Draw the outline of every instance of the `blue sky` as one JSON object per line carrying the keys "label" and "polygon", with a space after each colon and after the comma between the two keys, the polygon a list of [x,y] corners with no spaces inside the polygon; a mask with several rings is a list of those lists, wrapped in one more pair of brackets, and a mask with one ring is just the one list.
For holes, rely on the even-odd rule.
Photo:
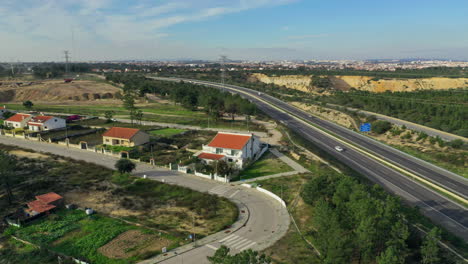
{"label": "blue sky", "polygon": [[222,53],[233,59],[267,60],[290,59],[359,59],[382,58],[431,58],[468,59],[468,0],[394,0],[390,1],[378,0],[144,0],[125,1],[114,0],[2,0],[0,6],[0,61],[45,61],[62,60],[62,50],[71,50],[73,60],[161,59],[193,58],[198,59],[216,59]]}

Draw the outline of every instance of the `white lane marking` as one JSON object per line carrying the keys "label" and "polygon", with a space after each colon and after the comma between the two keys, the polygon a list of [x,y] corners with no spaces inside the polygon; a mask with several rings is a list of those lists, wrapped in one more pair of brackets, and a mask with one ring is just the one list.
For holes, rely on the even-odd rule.
{"label": "white lane marking", "polygon": [[223,244],[224,244],[228,245],[236,242],[237,241],[241,240],[243,238],[239,236],[234,237],[236,238],[232,238],[227,240],[222,243]]}
{"label": "white lane marking", "polygon": [[214,246],[207,244],[206,243],[206,247],[207,247],[216,251],[217,249],[218,251],[218,248]]}
{"label": "white lane marking", "polygon": [[219,241],[221,243],[232,237],[237,237],[237,235],[233,234],[231,234],[231,235],[224,238]]}
{"label": "white lane marking", "polygon": [[240,190],[235,191],[233,194],[232,194],[228,197],[231,198],[237,194]]}
{"label": "white lane marking", "polygon": [[235,247],[238,249],[243,247],[252,242],[252,241],[247,239],[247,240],[243,242],[236,245]]}
{"label": "white lane marking", "polygon": [[231,244],[230,246],[236,248],[242,244],[248,241],[251,241],[245,238],[244,238]]}
{"label": "white lane marking", "polygon": [[218,194],[220,195],[225,193],[229,190],[230,186],[224,185],[220,185],[218,186],[217,186],[213,188],[208,191],[209,193]]}
{"label": "white lane marking", "polygon": [[247,249],[251,247],[257,243],[255,242],[253,242],[248,245],[239,249],[239,251],[242,251]]}

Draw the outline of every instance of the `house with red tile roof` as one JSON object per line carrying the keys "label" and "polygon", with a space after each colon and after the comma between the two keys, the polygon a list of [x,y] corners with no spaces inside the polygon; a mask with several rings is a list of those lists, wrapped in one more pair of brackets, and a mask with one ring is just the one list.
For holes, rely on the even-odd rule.
{"label": "house with red tile roof", "polygon": [[258,137],[252,134],[229,133],[223,132],[219,132],[211,141],[208,145],[203,145],[203,151],[196,156],[207,163],[220,160],[224,160],[235,165],[236,167],[241,168],[250,160],[256,160],[262,149],[262,144]]}
{"label": "house with red tile roof", "polygon": [[4,123],[5,126],[15,128],[24,128],[27,126],[27,122],[32,118],[32,115],[28,114],[24,114],[18,113],[5,120]]}
{"label": "house with red tile roof", "polygon": [[131,147],[145,144],[149,142],[150,137],[147,133],[142,131],[138,129],[130,128],[117,127],[113,127],[107,131],[103,135],[103,144],[107,145],[116,146],[122,146]]}
{"label": "house with red tile roof", "polygon": [[32,117],[27,123],[28,129],[34,131],[45,131],[64,128],[66,127],[66,120],[58,117],[50,116],[39,115],[39,116]]}

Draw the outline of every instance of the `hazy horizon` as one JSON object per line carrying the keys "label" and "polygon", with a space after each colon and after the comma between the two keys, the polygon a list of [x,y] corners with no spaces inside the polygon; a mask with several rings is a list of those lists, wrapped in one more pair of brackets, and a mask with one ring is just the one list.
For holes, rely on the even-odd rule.
{"label": "hazy horizon", "polygon": [[446,1],[404,1],[400,0],[376,3],[370,0],[346,1],[331,0],[326,2],[298,0],[252,0],[248,1],[206,0],[193,1],[187,0],[157,1],[143,0],[130,4],[126,1],[112,0],[87,0],[78,2],[73,0],[19,1],[6,0],[0,7],[0,61],[19,61],[38,62],[63,61],[63,50],[70,50],[72,61],[162,60],[177,60],[190,58],[194,60],[216,60],[222,53],[234,60],[351,60],[419,58],[426,59],[468,60],[468,34],[461,34],[468,25],[468,20],[463,11],[468,8],[468,2],[456,0]]}

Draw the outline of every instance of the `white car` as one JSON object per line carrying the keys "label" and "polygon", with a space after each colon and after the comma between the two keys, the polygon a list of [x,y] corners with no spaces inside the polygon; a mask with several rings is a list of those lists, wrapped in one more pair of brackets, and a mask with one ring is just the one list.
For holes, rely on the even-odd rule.
{"label": "white car", "polygon": [[343,150],[345,149],[340,146],[335,146],[335,150],[336,150],[340,152],[345,151]]}

